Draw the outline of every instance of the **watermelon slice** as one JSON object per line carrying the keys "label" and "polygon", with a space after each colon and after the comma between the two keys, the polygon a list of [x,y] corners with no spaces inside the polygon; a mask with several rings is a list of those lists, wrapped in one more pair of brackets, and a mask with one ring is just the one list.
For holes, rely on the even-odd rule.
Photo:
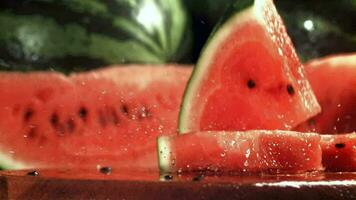
{"label": "watermelon slice", "polygon": [[327,171],[356,171],[356,133],[350,133],[352,134],[330,135],[322,135],[321,139],[322,157],[322,162],[324,166]]}
{"label": "watermelon slice", "polygon": [[85,73],[73,74],[68,77],[58,73],[50,72],[17,73],[7,72],[0,72],[0,165],[5,168],[15,168],[62,167],[91,168],[99,166],[126,167],[133,169],[145,168],[157,169],[156,144],[156,136],[161,135],[168,135],[176,133],[178,112],[184,88],[191,72],[191,68],[185,67],[169,67],[131,66],[129,67],[114,67]]}
{"label": "watermelon slice", "polygon": [[296,128],[296,130],[303,131],[312,131],[327,134],[348,133],[356,131],[356,58],[356,54],[349,54],[345,55],[336,55],[314,60],[306,64],[306,68],[307,76],[311,84],[317,98],[322,108],[322,112],[316,116]]}
{"label": "watermelon slice", "polygon": [[219,172],[269,172],[298,173],[308,171],[321,170],[321,159],[320,136],[315,133],[308,133],[302,134],[298,132],[286,131],[253,130],[245,132],[229,132],[213,131],[192,133],[175,136],[163,136],[158,139],[158,147],[159,165],[162,172],[208,171]]}
{"label": "watermelon slice", "polygon": [[307,80],[304,75],[304,70],[296,55],[292,44],[286,32],[283,24],[271,0],[245,0],[236,2],[232,8],[232,12],[227,14],[226,19],[212,36],[204,50],[192,75],[185,93],[179,120],[179,130],[183,133],[204,130],[237,130],[260,129],[290,129],[318,113],[320,108]]}

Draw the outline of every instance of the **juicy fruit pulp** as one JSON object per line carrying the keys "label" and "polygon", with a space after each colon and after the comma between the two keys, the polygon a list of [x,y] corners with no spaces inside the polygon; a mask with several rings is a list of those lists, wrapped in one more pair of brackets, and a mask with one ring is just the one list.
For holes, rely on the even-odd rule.
{"label": "juicy fruit pulp", "polygon": [[301,131],[311,131],[326,134],[348,133],[356,131],[356,61],[356,54],[350,54],[346,55],[340,55],[327,57],[320,59],[314,60],[306,64],[306,68],[307,76],[309,80],[322,109],[321,113],[297,127],[296,130]]}
{"label": "juicy fruit pulp", "polygon": [[332,135],[321,135],[321,145],[323,158],[322,161],[324,166],[327,171],[356,171],[356,133],[350,133],[352,134]]}
{"label": "juicy fruit pulp", "polygon": [[261,129],[290,129],[319,112],[320,108],[307,80],[304,76],[304,70],[297,57],[282,22],[271,1],[267,0],[255,0],[253,5],[243,10],[236,11],[212,36],[199,60],[198,65],[194,70],[185,93],[180,115],[179,128],[181,133],[204,130],[238,130]]}
{"label": "juicy fruit pulp", "polygon": [[175,136],[163,136],[158,139],[158,151],[160,167],[161,171],[166,172],[196,171],[231,172],[280,172],[297,173],[321,169],[321,162],[320,135],[313,133],[308,133],[302,134],[298,132],[286,131],[275,131],[255,130],[257,131],[237,132],[202,132],[192,133]]}
{"label": "juicy fruit pulp", "polygon": [[74,74],[67,77],[58,73],[48,72],[20,73],[4,72],[0,73],[0,164],[7,168],[54,167],[90,167],[103,166],[157,169],[156,146],[155,138],[159,135],[167,135],[176,133],[179,106],[184,88],[192,68],[175,67],[123,66],[94,71],[86,73]]}

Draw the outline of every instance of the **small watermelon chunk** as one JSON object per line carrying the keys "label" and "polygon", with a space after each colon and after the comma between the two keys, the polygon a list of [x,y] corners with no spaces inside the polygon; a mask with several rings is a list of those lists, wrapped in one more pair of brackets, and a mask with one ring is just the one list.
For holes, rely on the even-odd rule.
{"label": "small watermelon chunk", "polygon": [[109,166],[115,168],[146,169],[158,169],[156,151],[156,136],[176,134],[179,107],[185,86],[192,68],[173,66],[121,66],[108,68],[67,76],[52,72],[34,72],[30,73],[0,72],[0,167],[12,169],[35,168],[95,168],[99,166]]}
{"label": "small watermelon chunk", "polygon": [[314,60],[306,64],[306,68],[307,76],[309,80],[322,109],[322,112],[296,128],[296,130],[309,132],[310,131],[326,134],[348,133],[356,131],[356,58],[356,54],[348,54],[344,55],[336,55]]}
{"label": "small watermelon chunk", "polygon": [[289,130],[319,112],[320,108],[307,80],[304,75],[304,69],[298,59],[291,41],[286,32],[284,25],[271,0],[237,1],[232,8],[232,12],[212,36],[200,57],[197,65],[193,72],[185,93],[180,115],[179,130],[183,133],[208,130],[233,130],[266,129],[278,129]]}
{"label": "small watermelon chunk", "polygon": [[163,136],[158,139],[158,147],[159,165],[162,172],[208,171],[239,172],[268,172],[275,173],[279,172],[294,173],[298,173],[308,171],[318,170],[322,169],[321,160],[320,136],[315,133],[310,133],[300,134],[299,132],[285,131],[252,130],[245,132],[235,132],[213,131],[192,133],[175,136]]}
{"label": "small watermelon chunk", "polygon": [[352,134],[330,135],[322,135],[321,138],[322,157],[322,161],[323,165],[327,171],[356,171],[356,133],[350,133]]}

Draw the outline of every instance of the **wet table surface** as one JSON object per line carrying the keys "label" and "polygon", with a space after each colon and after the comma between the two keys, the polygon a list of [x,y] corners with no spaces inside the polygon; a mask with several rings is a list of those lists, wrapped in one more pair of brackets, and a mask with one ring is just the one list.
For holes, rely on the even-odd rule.
{"label": "wet table surface", "polygon": [[105,170],[101,172],[97,170],[35,170],[9,171],[0,171],[0,199],[241,199],[255,200],[253,199],[286,199],[290,200],[297,199],[356,199],[356,173],[312,173],[296,175],[206,175],[195,174],[175,175],[160,175],[156,172],[131,172],[128,170],[115,170],[109,171]]}

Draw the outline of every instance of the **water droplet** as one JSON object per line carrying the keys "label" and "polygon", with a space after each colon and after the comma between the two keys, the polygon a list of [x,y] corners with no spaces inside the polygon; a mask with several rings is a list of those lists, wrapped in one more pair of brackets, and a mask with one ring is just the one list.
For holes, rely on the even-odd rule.
{"label": "water droplet", "polygon": [[282,119],[286,116],[282,115],[278,114],[280,115],[277,115],[278,120],[279,119]]}
{"label": "water droplet", "polygon": [[245,156],[247,157],[245,158],[249,158],[251,152],[250,149],[247,149],[246,152]]}
{"label": "water droplet", "polygon": [[247,167],[248,167],[249,164],[247,160],[244,162],[244,166]]}
{"label": "water droplet", "polygon": [[234,148],[234,146],[236,143],[235,139],[234,141],[233,139],[230,144],[232,148],[233,146]]}
{"label": "water droplet", "polygon": [[280,56],[283,56],[283,52],[281,48],[278,48],[278,52]]}
{"label": "water droplet", "polygon": [[221,157],[225,157],[226,156],[226,152],[222,152],[220,155]]}

